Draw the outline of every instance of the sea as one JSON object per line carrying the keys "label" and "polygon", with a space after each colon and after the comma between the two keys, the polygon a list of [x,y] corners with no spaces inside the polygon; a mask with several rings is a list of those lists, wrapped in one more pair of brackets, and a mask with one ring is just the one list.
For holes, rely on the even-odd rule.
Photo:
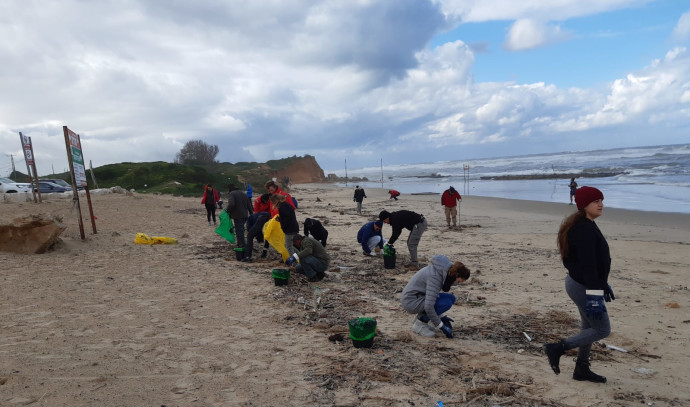
{"label": "sea", "polygon": [[460,160],[401,165],[382,165],[364,168],[331,170],[327,171],[341,177],[347,177],[347,182],[339,182],[341,186],[353,187],[394,189],[404,194],[440,193],[452,185],[461,195],[470,195],[550,202],[569,203],[569,187],[570,177],[575,177],[579,186],[591,186],[600,189],[604,195],[604,203],[606,207],[659,212],[690,213],[690,144],[656,146],[565,152],[505,157]]}

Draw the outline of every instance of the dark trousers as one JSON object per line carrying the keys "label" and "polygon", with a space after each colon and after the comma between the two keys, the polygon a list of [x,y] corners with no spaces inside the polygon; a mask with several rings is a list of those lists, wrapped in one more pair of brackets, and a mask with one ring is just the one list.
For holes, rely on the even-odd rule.
{"label": "dark trousers", "polygon": [[208,222],[211,222],[211,219],[215,224],[216,220],[216,215],[215,213],[216,209],[216,205],[215,203],[211,204],[213,205],[205,204],[205,206],[207,213],[207,218]]}

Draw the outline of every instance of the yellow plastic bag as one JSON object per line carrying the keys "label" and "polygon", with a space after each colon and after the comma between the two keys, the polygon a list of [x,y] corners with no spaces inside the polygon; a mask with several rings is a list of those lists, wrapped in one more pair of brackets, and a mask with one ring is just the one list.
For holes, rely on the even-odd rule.
{"label": "yellow plastic bag", "polygon": [[134,242],[137,244],[144,244],[148,245],[159,244],[177,244],[178,242],[176,238],[166,237],[150,237],[143,233],[137,233]]}
{"label": "yellow plastic bag", "polygon": [[269,242],[272,247],[281,254],[283,262],[289,257],[288,251],[285,246],[285,235],[281,228],[280,223],[276,220],[275,217],[266,222],[263,229],[264,239]]}

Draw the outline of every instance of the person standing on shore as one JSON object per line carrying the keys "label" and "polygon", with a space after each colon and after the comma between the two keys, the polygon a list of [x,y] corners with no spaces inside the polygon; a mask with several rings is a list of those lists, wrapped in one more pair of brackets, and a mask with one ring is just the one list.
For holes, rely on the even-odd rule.
{"label": "person standing on shore", "polygon": [[574,177],[573,178],[572,176],[569,184],[570,192],[570,205],[573,205],[573,200],[575,196],[578,185]]}
{"label": "person standing on shore", "polygon": [[462,198],[458,192],[451,186],[445,191],[444,191],[441,197],[441,203],[444,208],[445,215],[448,228],[451,228],[451,217],[452,219],[452,226],[454,229],[457,225],[457,204],[462,201]]}
{"label": "person standing on shore", "polygon": [[354,200],[357,204],[357,213],[361,215],[362,211],[362,205],[363,199],[367,197],[366,196],[364,189],[359,187],[359,185],[357,185],[355,189],[354,193],[353,202]]}
{"label": "person standing on shore", "polygon": [[391,237],[387,243],[392,246],[401,234],[403,227],[411,231],[407,240],[407,244],[410,255],[410,263],[405,266],[409,269],[418,269],[417,249],[422,235],[427,228],[428,224],[424,216],[409,210],[402,210],[390,213],[384,209],[379,215],[379,220],[390,225],[393,228]]}
{"label": "person standing on shore", "polygon": [[580,332],[559,342],[545,344],[544,349],[552,369],[556,374],[560,374],[559,359],[568,349],[579,348],[572,379],[580,381],[589,381],[597,383],[606,383],[606,378],[591,371],[589,359],[592,344],[610,335],[610,323],[605,303],[616,299],[608,281],[611,262],[609,247],[606,240],[594,221],[603,213],[603,195],[601,191],[592,187],[584,186],[576,190],[575,199],[578,211],[565,218],[560,227],[557,241],[562,261],[568,272],[565,281],[565,291],[578,308],[581,319],[581,328]]}
{"label": "person standing on shore", "polygon": [[470,270],[466,268],[464,264],[460,262],[451,263],[447,257],[442,255],[435,255],[429,265],[416,272],[403,290],[401,302],[403,309],[409,313],[417,314],[412,325],[413,332],[426,337],[435,337],[435,328],[441,330],[448,339],[453,338],[452,325],[453,319],[444,315],[456,301],[455,295],[448,293],[453,284],[466,281],[470,275]]}
{"label": "person standing on shore", "polygon": [[227,206],[225,210],[233,221],[234,225],[237,242],[237,247],[244,248],[246,244],[245,235],[245,225],[249,217],[253,212],[251,200],[244,191],[238,189],[232,184],[228,185],[229,192]]}
{"label": "person standing on shore", "polygon": [[211,182],[204,187],[204,193],[201,202],[205,206],[207,214],[207,220],[210,227],[212,220],[213,222],[213,226],[217,224],[216,220],[216,216],[215,212],[217,203],[220,199],[220,195],[218,191],[214,189]]}

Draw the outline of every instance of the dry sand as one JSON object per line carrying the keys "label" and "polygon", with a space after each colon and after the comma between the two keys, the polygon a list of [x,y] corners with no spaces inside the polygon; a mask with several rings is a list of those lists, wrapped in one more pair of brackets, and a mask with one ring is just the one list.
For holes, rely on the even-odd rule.
{"label": "dry sand", "polygon": [[[690,215],[606,209],[598,222],[610,245],[613,261],[610,282],[618,298],[608,305],[613,333],[604,343],[625,349],[626,353],[595,344],[591,369],[608,377],[607,385],[577,382],[570,378],[575,359],[572,351],[562,359],[560,376],[552,374],[540,345],[578,331],[576,310],[563,291],[564,272],[555,247],[555,236],[560,220],[574,209],[569,205],[465,196],[460,211],[462,228],[447,230],[439,195],[406,195],[392,202],[384,190],[367,190],[363,215],[356,215],[351,188],[339,189],[329,185],[296,185],[291,192],[299,200],[298,221],[312,216],[327,224],[332,265],[322,283],[323,307],[316,313],[311,305],[313,286],[301,276],[292,276],[288,286],[275,287],[269,271],[279,266],[274,252],[268,262],[237,263],[230,246],[208,227],[200,198],[113,194],[93,197],[98,233],[85,221],[87,240],[80,239],[76,214],[67,199],[47,199],[43,204],[0,202],[0,222],[25,214],[44,213],[61,217],[68,226],[56,248],[42,255],[0,254],[0,406],[432,406],[440,399],[448,406],[686,406],[690,405],[690,298],[688,291]],[[357,229],[383,210],[410,209],[426,215],[430,225],[420,243],[420,259],[427,260],[438,253],[463,262],[474,272],[470,281],[452,289],[459,301],[448,314],[455,319],[455,339],[423,338],[411,332],[412,317],[399,307],[400,292],[412,274],[400,266],[408,259],[405,230],[398,245],[398,269],[384,270],[382,258],[365,258],[356,242]],[[347,320],[361,316],[375,317],[379,325],[372,349],[355,349],[347,336]],[[132,243],[137,232],[179,238],[179,244],[146,246]],[[392,233],[386,225],[384,238]]]}

